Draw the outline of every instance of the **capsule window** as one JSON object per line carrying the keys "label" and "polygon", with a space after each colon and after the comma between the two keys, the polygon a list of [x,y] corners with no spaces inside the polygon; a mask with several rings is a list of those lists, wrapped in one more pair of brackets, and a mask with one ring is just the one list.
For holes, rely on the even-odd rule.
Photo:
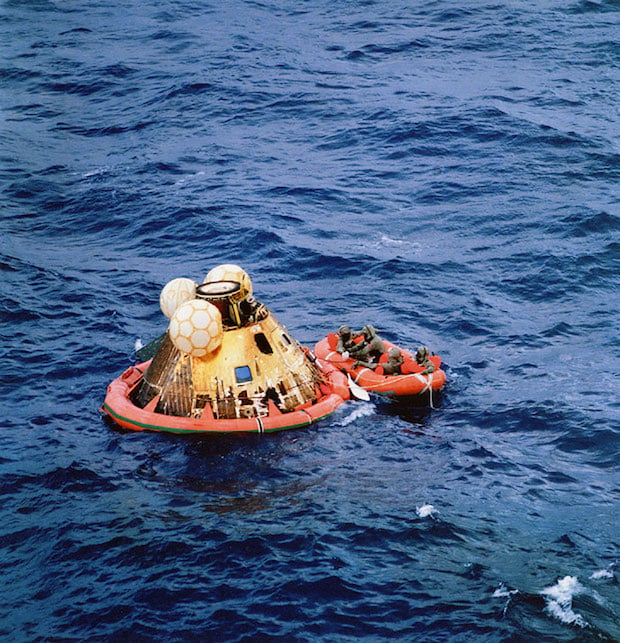
{"label": "capsule window", "polygon": [[265,334],[263,333],[258,333],[254,335],[255,342],[260,351],[264,354],[272,354],[273,350]]}
{"label": "capsule window", "polygon": [[249,366],[241,366],[235,368],[235,375],[237,384],[244,384],[252,381],[253,380],[251,371]]}
{"label": "capsule window", "polygon": [[292,341],[287,334],[284,333],[282,334],[283,344],[287,345],[291,345],[292,343]]}

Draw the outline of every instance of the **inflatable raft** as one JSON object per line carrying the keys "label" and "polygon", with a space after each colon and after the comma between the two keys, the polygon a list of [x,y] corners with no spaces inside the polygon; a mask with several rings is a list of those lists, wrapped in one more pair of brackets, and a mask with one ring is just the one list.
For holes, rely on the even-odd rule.
{"label": "inflatable raft", "polygon": [[102,410],[117,424],[128,429],[190,434],[264,433],[307,426],[329,415],[350,396],[347,376],[329,362],[317,358],[306,348],[298,344],[265,306],[253,298],[250,278],[239,266],[225,264],[210,271],[201,286],[186,278],[174,279],[161,291],[160,306],[171,322],[152,358],[129,368],[109,384]]}
{"label": "inflatable raft", "polygon": [[427,374],[422,373],[425,369],[417,363],[413,354],[407,350],[399,347],[388,341],[383,340],[386,349],[397,348],[403,358],[400,374],[388,375],[384,374],[381,365],[385,360],[387,353],[379,360],[378,367],[374,369],[364,366],[355,366],[356,358],[346,357],[336,350],[338,341],[338,334],[332,333],[316,344],[314,351],[317,357],[332,365],[350,376],[353,382],[369,392],[376,393],[389,398],[409,398],[413,401],[433,403],[433,394],[439,392],[444,387],[446,380],[446,374],[441,368],[441,358],[436,355],[430,355],[429,359],[434,367],[434,371]]}

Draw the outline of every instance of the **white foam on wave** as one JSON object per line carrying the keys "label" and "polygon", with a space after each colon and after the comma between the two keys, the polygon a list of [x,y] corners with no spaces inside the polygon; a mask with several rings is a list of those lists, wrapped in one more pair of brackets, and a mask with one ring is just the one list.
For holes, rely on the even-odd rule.
{"label": "white foam on wave", "polygon": [[519,591],[515,589],[510,591],[503,583],[494,591],[493,596],[495,598],[499,598],[510,597]]}
{"label": "white foam on wave", "polygon": [[362,248],[366,251],[374,254],[379,252],[382,257],[386,252],[391,253],[398,257],[415,257],[420,254],[422,247],[420,243],[404,239],[395,238],[383,233],[380,237],[370,241],[365,241],[356,246]]}
{"label": "white foam on wave", "polygon": [[347,416],[340,421],[341,426],[346,426],[359,419],[365,417],[375,414],[375,408],[374,404],[370,403],[357,403],[354,410]]}
{"label": "white foam on wave", "polygon": [[204,171],[199,171],[191,175],[180,179],[176,181],[174,185],[177,186],[181,186],[187,183],[191,179],[204,176],[207,173]]}
{"label": "white foam on wave", "polygon": [[82,174],[83,179],[84,178],[88,178],[99,175],[104,174],[110,171],[110,167],[108,166],[103,166],[103,167],[92,169],[94,170],[87,171]]}
{"label": "white foam on wave", "polygon": [[385,234],[382,234],[381,238],[381,242],[385,245],[401,245],[405,243],[405,241],[401,239],[394,239],[390,237]]}
{"label": "white foam on wave", "polygon": [[546,611],[565,624],[576,625],[584,628],[589,625],[582,616],[574,611],[572,605],[572,601],[575,596],[586,592],[586,588],[580,583],[576,577],[570,576],[565,576],[554,585],[542,590],[541,595],[545,597],[546,603]]}
{"label": "white foam on wave", "polygon": [[495,598],[505,598],[507,599],[503,608],[503,615],[506,615],[510,604],[514,595],[520,592],[516,589],[508,589],[502,582],[499,587],[494,591],[493,596]]}
{"label": "white foam on wave", "polygon": [[420,518],[424,518],[431,517],[439,513],[437,509],[431,504],[425,504],[419,507],[416,507],[416,513]]}
{"label": "white foam on wave", "polygon": [[592,573],[589,578],[594,580],[609,579],[614,579],[614,573],[610,568],[601,570]]}
{"label": "white foam on wave", "polygon": [[137,338],[135,341],[134,346],[134,351],[136,352],[138,351],[144,346],[142,341],[141,338]]}

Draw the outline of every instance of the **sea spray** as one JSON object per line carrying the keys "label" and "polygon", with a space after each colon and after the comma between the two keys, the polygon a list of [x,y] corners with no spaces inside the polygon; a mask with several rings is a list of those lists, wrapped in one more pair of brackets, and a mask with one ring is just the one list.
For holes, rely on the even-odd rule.
{"label": "sea spray", "polygon": [[423,518],[432,517],[439,513],[437,509],[431,504],[425,504],[419,507],[416,507],[416,513],[418,517]]}
{"label": "sea spray", "polygon": [[565,576],[554,585],[545,589],[540,593],[545,597],[546,603],[546,611],[565,624],[576,625],[587,628],[588,624],[582,616],[574,611],[572,607],[572,603],[573,597],[584,592],[585,588],[581,584],[576,577],[570,576]]}
{"label": "sea spray", "polygon": [[340,421],[341,426],[346,426],[354,422],[359,419],[375,414],[375,406],[371,403],[358,403],[352,412]]}

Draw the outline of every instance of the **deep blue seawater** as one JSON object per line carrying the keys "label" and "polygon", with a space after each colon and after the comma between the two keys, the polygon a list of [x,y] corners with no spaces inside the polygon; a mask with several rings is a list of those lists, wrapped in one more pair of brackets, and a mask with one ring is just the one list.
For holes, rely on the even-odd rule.
{"label": "deep blue seawater", "polygon": [[[376,1],[364,0],[89,1],[5,0],[0,7],[0,278],[0,405],[0,638],[13,641],[272,641],[620,641],[619,315],[620,233],[620,3],[616,0]],[[117,430],[98,414],[108,383],[133,362],[136,342],[146,343],[167,328],[157,302],[164,283],[181,275],[200,281],[210,267],[229,262],[241,264],[253,278],[255,293],[300,342],[311,345],[341,324],[374,324],[385,337],[410,348],[424,343],[444,358],[449,381],[438,409],[425,411],[383,402],[347,403],[326,421],[303,430],[260,436],[197,439]]]}

